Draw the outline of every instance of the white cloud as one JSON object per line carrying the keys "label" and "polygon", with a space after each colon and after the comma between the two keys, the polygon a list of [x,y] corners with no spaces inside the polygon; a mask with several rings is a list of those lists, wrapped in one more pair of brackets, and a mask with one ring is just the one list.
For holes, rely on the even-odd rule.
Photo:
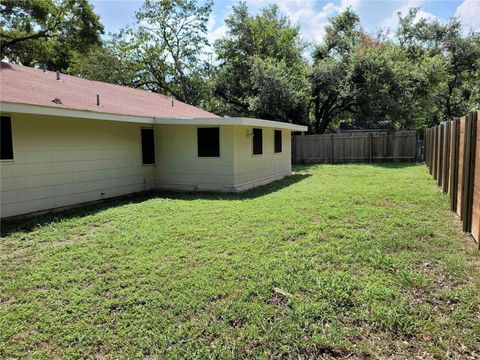
{"label": "white cloud", "polygon": [[[319,9],[318,2],[314,0],[278,0],[274,2],[270,0],[247,0],[250,10],[255,13],[260,8],[266,6],[271,3],[278,5],[280,12],[284,15],[290,18],[293,24],[297,24],[300,26],[302,39],[309,42],[320,42],[324,33],[324,27],[328,22],[328,18],[336,15],[349,7],[355,10],[360,6],[362,0],[344,0],[333,2],[329,2]],[[225,18],[232,12],[228,10],[220,21],[212,14],[208,23],[208,38],[211,45],[216,40],[225,35],[227,28],[224,22]]]}
{"label": "white cloud", "polygon": [[217,26],[217,21],[215,15],[211,14],[207,23],[208,36],[208,40],[211,46],[213,46],[214,42],[225,35],[227,31],[227,27],[225,23],[224,24],[224,19],[222,19],[221,24]]}
{"label": "white cloud", "polygon": [[320,9],[316,8],[316,2],[311,0],[297,0],[295,1],[281,0],[276,2],[283,14],[289,17],[294,24],[299,24],[301,29],[301,33],[304,40],[318,42],[322,39],[324,32],[324,27],[328,22],[328,18],[336,15],[349,7],[355,10],[359,7],[361,0],[341,0],[339,5],[332,2],[327,3]]}
{"label": "white cloud", "polygon": [[342,0],[340,5],[339,10],[342,11],[349,7],[350,7],[354,10],[358,9],[359,5],[360,7],[361,0]]}
{"label": "white cloud", "polygon": [[467,30],[480,31],[480,1],[476,0],[465,0],[456,10],[455,15],[461,19],[462,23],[466,26]]}
{"label": "white cloud", "polygon": [[438,18],[431,13],[425,11],[421,9],[422,4],[422,0],[408,0],[405,4],[397,8],[390,17],[383,21],[381,25],[384,29],[390,30],[390,34],[393,35],[394,31],[398,28],[399,24],[398,13],[400,13],[403,17],[407,14],[410,8],[421,7],[417,13],[415,20],[417,21],[423,18],[429,20],[434,20]]}

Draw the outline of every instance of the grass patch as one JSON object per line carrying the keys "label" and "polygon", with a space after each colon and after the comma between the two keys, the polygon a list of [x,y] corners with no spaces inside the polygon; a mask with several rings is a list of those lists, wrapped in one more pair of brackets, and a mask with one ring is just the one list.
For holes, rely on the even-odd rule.
{"label": "grass patch", "polygon": [[297,167],[295,176],[240,195],[204,194],[153,194],[63,213],[2,224],[0,247],[0,357],[106,357],[125,358],[158,357],[242,358],[397,357],[479,358],[480,354],[480,282],[479,255],[449,209],[447,197],[440,192],[423,165],[329,165]]}

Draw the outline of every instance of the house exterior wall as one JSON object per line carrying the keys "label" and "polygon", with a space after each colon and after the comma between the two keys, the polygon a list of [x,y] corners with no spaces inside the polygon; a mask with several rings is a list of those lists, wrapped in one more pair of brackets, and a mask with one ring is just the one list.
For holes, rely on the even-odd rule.
{"label": "house exterior wall", "polygon": [[[220,157],[203,158],[198,156],[197,145],[197,128],[208,126],[185,125],[155,125],[43,115],[21,114],[3,114],[11,116],[14,154],[14,160],[0,160],[1,207],[0,216],[7,217],[68,206],[151,189],[191,191],[205,191],[238,192],[276,180],[291,174],[291,155],[290,130],[282,129],[282,153],[274,153],[274,128],[263,128],[263,155],[253,155],[252,127],[235,125],[220,126]],[[141,128],[155,128],[156,165],[142,165]]]}
{"label": "house exterior wall", "polygon": [[198,157],[197,144],[197,128],[206,126],[180,125],[156,125],[157,147],[157,160],[156,175],[158,189],[194,191],[220,191],[231,192],[241,191],[282,178],[291,174],[291,134],[289,130],[282,130],[282,153],[274,153],[274,128],[263,128],[263,155],[253,155],[253,149],[251,132],[253,128],[246,126],[220,126],[220,157],[204,158]]}
{"label": "house exterior wall", "polygon": [[14,160],[0,160],[1,192],[1,216],[5,217],[66,206],[151,189],[155,186],[155,166],[142,164],[140,128],[150,126],[141,124],[22,114],[1,114],[11,116],[14,154]]}
{"label": "house exterior wall", "polygon": [[286,176],[291,175],[291,130],[277,129],[282,131],[282,153],[274,153],[274,128],[263,128],[263,155],[253,155],[253,147],[251,133],[253,128],[244,126],[236,126],[234,129],[234,155],[235,187],[237,191],[241,191],[268,183]]}
{"label": "house exterior wall", "polygon": [[209,127],[207,126],[181,125],[156,125],[156,149],[157,159],[156,176],[157,188],[169,190],[200,191],[234,191],[233,148],[233,140],[234,126],[220,126],[220,157],[198,157],[197,132],[197,127]]}

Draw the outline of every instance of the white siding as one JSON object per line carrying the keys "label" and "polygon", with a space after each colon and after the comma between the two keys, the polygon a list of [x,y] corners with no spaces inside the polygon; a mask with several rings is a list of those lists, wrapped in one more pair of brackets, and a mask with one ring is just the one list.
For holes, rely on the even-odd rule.
{"label": "white siding", "polygon": [[1,216],[3,217],[60,207],[146,190],[154,187],[155,175],[155,166],[142,166],[140,130],[139,124],[21,114],[12,114],[12,126],[14,153],[14,161],[1,161]]}

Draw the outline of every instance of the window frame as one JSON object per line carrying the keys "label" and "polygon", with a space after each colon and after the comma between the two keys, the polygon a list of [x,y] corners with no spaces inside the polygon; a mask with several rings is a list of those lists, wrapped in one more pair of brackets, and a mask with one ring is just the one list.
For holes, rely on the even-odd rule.
{"label": "window frame", "polygon": [[13,116],[10,114],[1,114],[0,116],[2,117],[6,117],[10,119],[10,128],[11,146],[12,158],[0,159],[0,162],[14,162],[15,160],[15,149],[13,131],[14,133],[13,126]]}
{"label": "window frame", "polygon": [[[274,154],[279,154],[283,153],[283,131],[279,129],[274,129],[274,148],[273,150]],[[277,151],[277,148],[276,137],[279,132],[280,136],[279,138],[280,140],[280,151]]]}
{"label": "window frame", "polygon": [[[264,154],[263,137],[263,128],[252,128],[252,148],[251,146],[252,152],[252,156],[261,156]],[[255,153],[255,130],[259,130],[261,135],[260,139],[261,151],[260,153]]]}
{"label": "window frame", "polygon": [[[155,166],[156,164],[156,138],[155,129],[152,127],[140,127],[140,146],[141,150],[142,166]],[[143,139],[142,134],[143,130],[151,130],[153,133],[153,163],[146,163],[144,162],[143,145]]]}
{"label": "window frame", "polygon": [[[200,126],[196,127],[196,154],[197,158],[206,159],[217,159],[222,157],[221,154],[222,153],[221,148],[221,130],[220,126]],[[205,155],[200,155],[199,146],[200,145],[199,140],[199,130],[201,129],[218,129],[218,155],[207,156]]]}

